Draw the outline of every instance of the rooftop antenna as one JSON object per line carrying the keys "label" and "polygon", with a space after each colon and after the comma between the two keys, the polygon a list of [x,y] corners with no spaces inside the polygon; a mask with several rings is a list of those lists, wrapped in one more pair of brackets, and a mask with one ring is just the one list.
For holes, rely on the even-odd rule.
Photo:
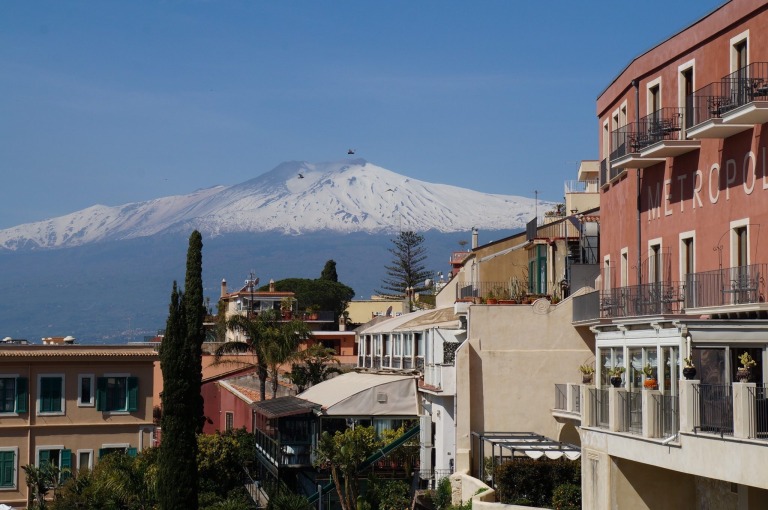
{"label": "rooftop antenna", "polygon": [[[535,198],[535,218],[538,220],[538,190],[534,190]],[[537,222],[538,225],[538,221]]]}

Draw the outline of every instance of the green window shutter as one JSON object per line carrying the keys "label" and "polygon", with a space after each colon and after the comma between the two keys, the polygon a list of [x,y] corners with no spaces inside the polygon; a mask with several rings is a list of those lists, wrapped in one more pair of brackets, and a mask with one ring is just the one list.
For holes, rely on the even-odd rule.
{"label": "green window shutter", "polygon": [[127,377],[127,410],[130,412],[134,412],[138,410],[138,387],[139,381],[137,377]]}
{"label": "green window shutter", "polygon": [[104,448],[102,448],[98,450],[98,458],[101,459],[107,452],[108,454],[108,450]]}
{"label": "green window shutter", "polygon": [[130,457],[136,457],[137,455],[137,448],[129,448],[126,450],[126,454]]}
{"label": "green window shutter", "polygon": [[28,409],[27,407],[28,397],[28,382],[27,378],[21,377],[16,379],[16,413],[26,413]]}
{"label": "green window shutter", "polygon": [[97,379],[96,404],[97,411],[105,411],[106,407],[107,378],[101,377]]}
{"label": "green window shutter", "polygon": [[15,484],[15,475],[14,471],[15,465],[15,452],[11,451],[0,452],[0,487],[13,487]]}
{"label": "green window shutter", "polygon": [[62,379],[59,377],[42,377],[40,380],[40,406],[39,408],[41,412],[60,412],[62,409],[61,405],[62,389]]}
{"label": "green window shutter", "polygon": [[72,473],[72,454],[71,450],[67,449],[63,449],[60,453],[60,467],[61,471],[60,480],[62,483],[71,477]]}
{"label": "green window shutter", "polygon": [[39,452],[38,467],[41,467],[46,464],[50,462],[50,451],[48,450],[40,450]]}

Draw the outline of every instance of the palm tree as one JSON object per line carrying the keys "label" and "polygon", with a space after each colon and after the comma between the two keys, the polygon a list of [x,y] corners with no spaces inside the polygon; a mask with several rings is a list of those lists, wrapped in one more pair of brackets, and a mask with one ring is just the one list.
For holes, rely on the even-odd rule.
{"label": "palm tree", "polygon": [[297,390],[300,394],[307,388],[324,381],[328,379],[331,374],[339,374],[343,372],[338,366],[341,362],[334,356],[335,351],[320,344],[315,344],[300,353],[300,359],[301,363],[294,363],[288,376],[293,384],[297,385]]}
{"label": "palm tree", "polygon": [[[299,320],[283,321],[277,310],[267,310],[254,317],[236,315],[227,320],[227,328],[244,332],[245,341],[228,341],[219,346],[215,353],[215,363],[232,363],[255,366],[260,384],[260,397],[262,401],[266,400],[266,380],[270,374],[272,378],[272,397],[276,396],[279,366],[296,359],[300,342],[309,338],[311,333],[305,322]],[[255,356],[255,362],[225,360],[221,358],[227,354],[251,354]]]}

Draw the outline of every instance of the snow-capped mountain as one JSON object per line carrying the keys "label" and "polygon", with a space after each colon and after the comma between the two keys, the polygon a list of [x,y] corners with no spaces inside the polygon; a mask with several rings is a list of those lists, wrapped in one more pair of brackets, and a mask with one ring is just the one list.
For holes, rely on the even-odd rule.
{"label": "snow-capped mountain", "polygon": [[188,194],[111,207],[98,205],[60,217],[0,230],[0,250],[71,247],[101,241],[141,238],[163,233],[188,232],[196,228],[209,237],[231,233],[276,231],[285,234],[298,234],[319,231],[383,233],[403,229],[446,232],[467,231],[473,227],[494,230],[522,228],[534,211],[534,199],[506,195],[488,194],[448,185],[430,183],[409,178],[362,160],[358,159],[327,163],[287,162],[258,177],[233,186],[218,186]]}

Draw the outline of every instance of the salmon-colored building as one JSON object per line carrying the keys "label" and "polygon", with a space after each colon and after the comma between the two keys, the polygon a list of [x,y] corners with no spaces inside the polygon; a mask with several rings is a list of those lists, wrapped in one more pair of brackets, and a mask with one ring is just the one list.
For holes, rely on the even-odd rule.
{"label": "salmon-colored building", "polygon": [[[632,60],[597,98],[601,198],[601,279],[592,331],[596,333],[596,378],[591,387],[582,390],[580,411],[583,454],[583,508],[768,508],[768,412],[764,365],[768,360],[768,306],[766,299],[767,252],[760,237],[768,232],[768,5],[765,1],[733,0]],[[745,352],[757,362],[743,379],[739,369]],[[633,23],[628,34],[643,27]]]}
{"label": "salmon-colored building", "polygon": [[75,470],[93,467],[102,456],[114,451],[121,451],[132,454],[151,446],[153,441],[153,365],[158,355],[152,347],[137,345],[108,346],[0,344],[0,476],[0,502],[17,507],[27,507],[28,491],[22,466],[32,464],[39,467],[44,462],[50,462],[62,469]]}

